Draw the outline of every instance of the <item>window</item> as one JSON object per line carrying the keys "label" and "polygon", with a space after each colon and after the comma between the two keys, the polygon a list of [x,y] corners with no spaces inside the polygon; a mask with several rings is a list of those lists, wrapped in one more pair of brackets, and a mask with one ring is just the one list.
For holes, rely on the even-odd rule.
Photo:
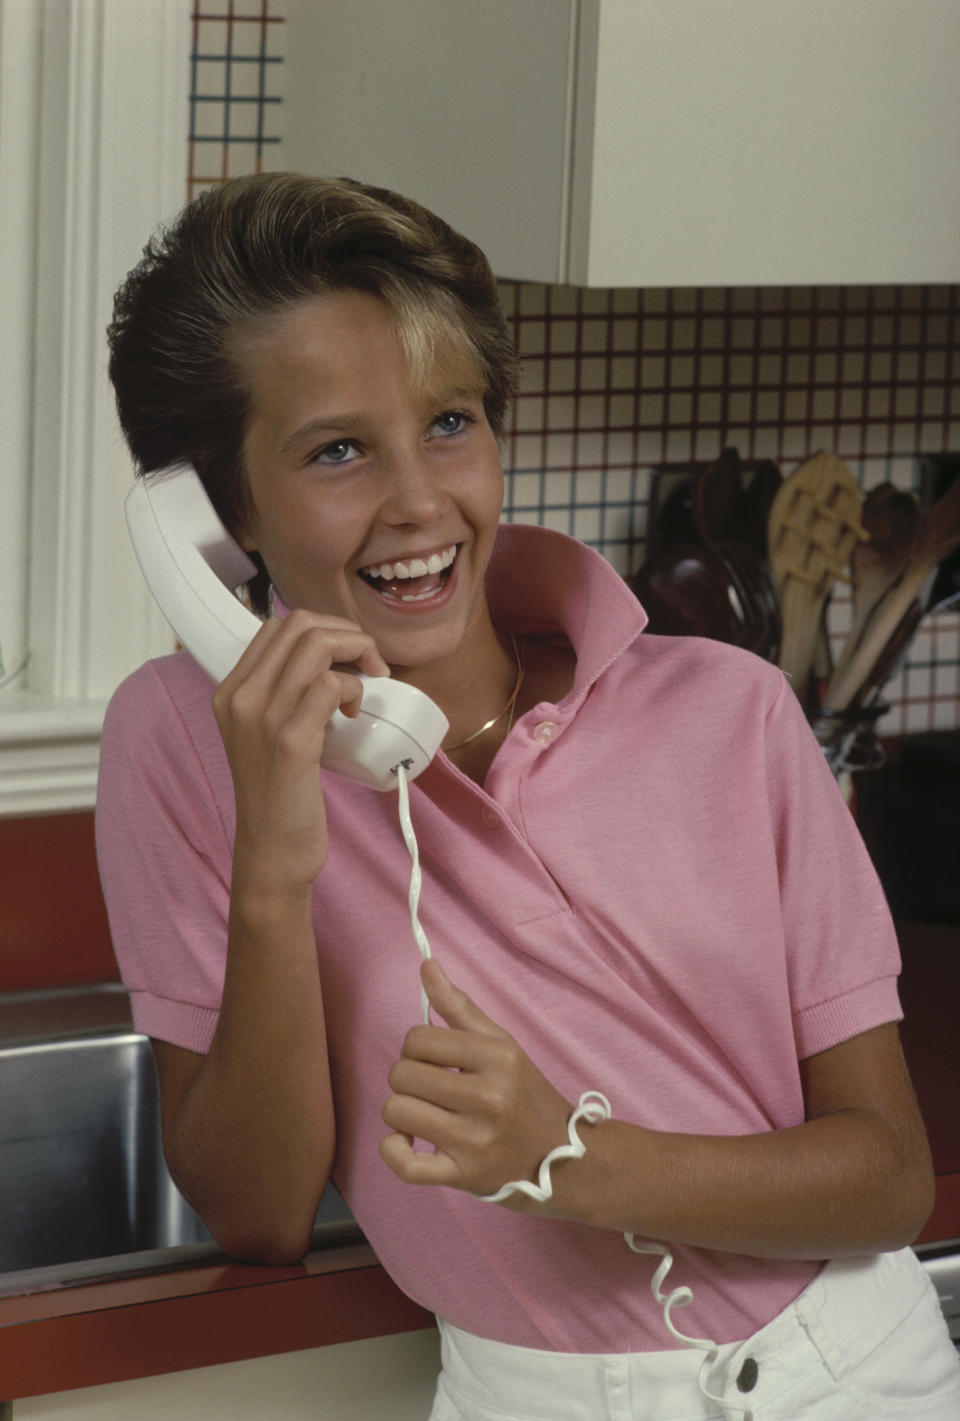
{"label": "window", "polygon": [[7,682],[0,690],[0,815],[83,808],[93,804],[102,709],[119,679],[146,657],[169,649],[173,643],[141,579],[126,538],[121,504],[132,470],[118,429],[106,373],[105,331],[114,291],[154,226],[179,211],[185,196],[189,30],[189,0],[6,0],[0,9],[0,264],[3,273],[0,414],[4,448],[0,528],[0,638]]}

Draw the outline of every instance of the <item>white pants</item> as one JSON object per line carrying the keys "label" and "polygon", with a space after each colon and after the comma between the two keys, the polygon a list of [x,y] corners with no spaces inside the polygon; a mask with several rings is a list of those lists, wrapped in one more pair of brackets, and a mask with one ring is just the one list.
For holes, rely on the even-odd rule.
{"label": "white pants", "polygon": [[705,1379],[707,1390],[723,1402],[708,1402],[697,1382],[704,1354],[687,1349],[652,1353],[593,1355],[546,1352],[485,1341],[441,1322],[443,1368],[429,1421],[801,1421],[880,1421],[884,1418],[908,1418],[912,1421],[960,1421],[960,1361],[949,1337],[934,1288],[911,1249],[896,1253],[830,1262],[792,1305],[747,1341],[722,1346]]}

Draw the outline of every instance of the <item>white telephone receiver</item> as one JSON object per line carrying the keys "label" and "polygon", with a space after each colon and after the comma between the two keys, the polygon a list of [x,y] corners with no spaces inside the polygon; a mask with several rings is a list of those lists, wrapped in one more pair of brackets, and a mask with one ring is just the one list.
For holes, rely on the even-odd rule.
{"label": "white telephone receiver", "polygon": [[[193,467],[181,465],[139,477],[125,500],[126,517],[136,556],[151,591],[176,636],[214,680],[220,682],[231,670],[261,624],[233,593],[256,573],[254,565],[222,525]],[[337,711],[327,726],[321,765],[363,785],[383,791],[397,787],[397,766],[403,764],[408,779],[413,779],[430,763],[449,727],[445,715],[426,695],[413,686],[386,678],[361,676],[364,686],[361,712],[353,719]]]}

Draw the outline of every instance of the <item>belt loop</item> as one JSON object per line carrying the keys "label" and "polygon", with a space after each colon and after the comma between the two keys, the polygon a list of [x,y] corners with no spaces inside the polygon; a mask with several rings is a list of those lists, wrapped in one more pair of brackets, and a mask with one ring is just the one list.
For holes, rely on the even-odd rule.
{"label": "belt loop", "polygon": [[835,1382],[839,1382],[846,1376],[849,1364],[844,1348],[836,1342],[830,1334],[830,1329],[820,1326],[820,1319],[826,1300],[827,1292],[822,1278],[818,1277],[798,1298],[793,1305],[798,1321]]}

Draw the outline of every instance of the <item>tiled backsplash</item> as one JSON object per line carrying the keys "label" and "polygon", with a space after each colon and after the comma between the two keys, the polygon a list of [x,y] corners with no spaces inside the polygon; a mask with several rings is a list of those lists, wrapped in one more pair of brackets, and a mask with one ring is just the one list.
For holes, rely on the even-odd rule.
{"label": "tiled backsplash", "polygon": [[[887,479],[904,488],[917,487],[919,455],[960,449],[960,287],[896,287],[591,290],[504,282],[502,291],[524,364],[524,385],[508,435],[506,516],[566,530],[599,548],[624,575],[642,562],[651,470],[665,464],[715,459],[723,447],[736,447],[743,459],[772,458],[786,476],[808,455],[823,448],[841,456],[865,490]],[[234,174],[282,167],[283,0],[207,0],[195,8],[190,194]],[[884,690],[892,709],[880,725],[888,733],[960,726],[960,611],[925,619],[899,672]],[[849,595],[839,587],[831,605],[830,630],[839,642],[849,620]]]}
{"label": "tiled backsplash", "polygon": [[194,5],[192,21],[191,100],[188,194],[191,198],[208,185],[278,164],[266,160],[279,143],[280,87],[283,29],[281,7],[266,0],[212,0]]}
{"label": "tiled backsplash", "polygon": [[[655,290],[586,290],[503,283],[504,303],[516,326],[525,377],[507,448],[509,516],[565,530],[600,548],[618,570],[630,574],[643,559],[651,470],[664,465],[714,460],[725,447],[736,447],[743,459],[773,459],[785,476],[813,452],[830,449],[847,463],[865,491],[886,479],[903,488],[918,487],[920,455],[960,449],[960,287],[772,288]],[[898,675],[884,690],[892,708],[880,727],[889,733],[960,726],[960,611],[926,618]],[[829,627],[837,645],[849,625],[850,596],[840,585],[833,595]]]}

